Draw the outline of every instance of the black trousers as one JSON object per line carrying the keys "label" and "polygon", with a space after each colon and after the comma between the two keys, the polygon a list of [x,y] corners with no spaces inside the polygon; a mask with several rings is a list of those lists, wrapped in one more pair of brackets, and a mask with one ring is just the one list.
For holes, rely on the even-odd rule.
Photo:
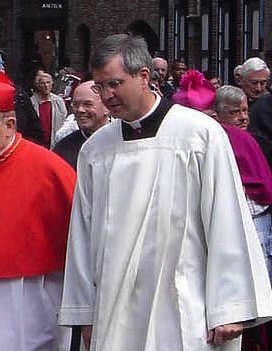
{"label": "black trousers", "polygon": [[81,326],[73,326],[72,329],[72,333],[71,344],[70,351],[78,351],[80,350],[81,334]]}

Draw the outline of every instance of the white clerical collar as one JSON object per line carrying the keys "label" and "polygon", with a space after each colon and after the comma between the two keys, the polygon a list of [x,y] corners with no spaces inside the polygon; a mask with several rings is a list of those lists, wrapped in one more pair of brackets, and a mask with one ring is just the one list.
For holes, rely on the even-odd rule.
{"label": "white clerical collar", "polygon": [[12,139],[8,144],[0,153],[0,155],[4,154],[7,149],[12,145],[15,139],[15,133],[12,138]]}
{"label": "white clerical collar", "polygon": [[136,129],[141,128],[141,124],[140,122],[148,117],[156,110],[159,105],[161,100],[161,96],[158,94],[154,92],[156,98],[155,102],[151,108],[144,116],[137,120],[133,121],[126,121],[124,120],[125,123],[129,125],[134,129]]}

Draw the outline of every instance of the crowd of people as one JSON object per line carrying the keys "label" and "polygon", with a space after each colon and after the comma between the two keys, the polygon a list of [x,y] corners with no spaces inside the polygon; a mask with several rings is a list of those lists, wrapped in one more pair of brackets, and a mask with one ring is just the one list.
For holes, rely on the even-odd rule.
{"label": "crowd of people", "polygon": [[272,103],[269,88],[270,69],[259,57],[250,58],[234,69],[235,85],[224,85],[216,75],[188,68],[184,60],[176,60],[171,65],[162,57],[151,57],[144,39],[118,33],[104,39],[95,50],[90,63],[91,74],[86,78],[69,68],[63,69],[56,81],[42,69],[36,69],[31,89],[27,92],[13,83],[6,74],[3,63],[0,67],[0,176],[2,180],[0,210],[0,249],[2,260],[0,271],[0,304],[3,317],[0,321],[0,341],[7,351],[79,351],[128,351],[270,351],[272,347],[272,206],[272,125],[270,118]]}

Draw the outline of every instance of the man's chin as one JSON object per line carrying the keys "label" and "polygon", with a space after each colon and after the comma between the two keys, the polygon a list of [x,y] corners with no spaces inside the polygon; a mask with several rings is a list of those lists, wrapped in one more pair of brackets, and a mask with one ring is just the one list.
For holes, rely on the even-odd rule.
{"label": "man's chin", "polygon": [[109,108],[109,110],[111,115],[116,118],[120,118],[122,119],[124,118],[124,114],[120,106],[118,105],[119,106],[114,107],[116,106]]}
{"label": "man's chin", "polygon": [[242,124],[244,125],[238,125],[236,126],[242,130],[247,130],[248,126],[249,125]]}
{"label": "man's chin", "polygon": [[80,128],[85,134],[88,138],[93,132],[89,127],[89,129],[85,128]]}

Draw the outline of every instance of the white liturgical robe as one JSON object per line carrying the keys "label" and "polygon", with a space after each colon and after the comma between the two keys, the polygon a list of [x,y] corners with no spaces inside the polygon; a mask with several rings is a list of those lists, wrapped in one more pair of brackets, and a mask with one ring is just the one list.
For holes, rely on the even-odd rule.
{"label": "white liturgical robe", "polygon": [[138,140],[124,141],[122,137],[121,121],[117,120],[98,131],[84,144],[79,157],[78,180],[73,207],[68,246],[64,290],[59,322],[63,325],[94,325],[90,351],[240,351],[240,338],[216,347],[207,343],[207,330],[220,325],[244,321],[254,324],[266,321],[272,314],[271,290],[263,256],[245,199],[238,171],[228,138],[217,122],[197,111],[174,105],[166,115],[155,137]]}

